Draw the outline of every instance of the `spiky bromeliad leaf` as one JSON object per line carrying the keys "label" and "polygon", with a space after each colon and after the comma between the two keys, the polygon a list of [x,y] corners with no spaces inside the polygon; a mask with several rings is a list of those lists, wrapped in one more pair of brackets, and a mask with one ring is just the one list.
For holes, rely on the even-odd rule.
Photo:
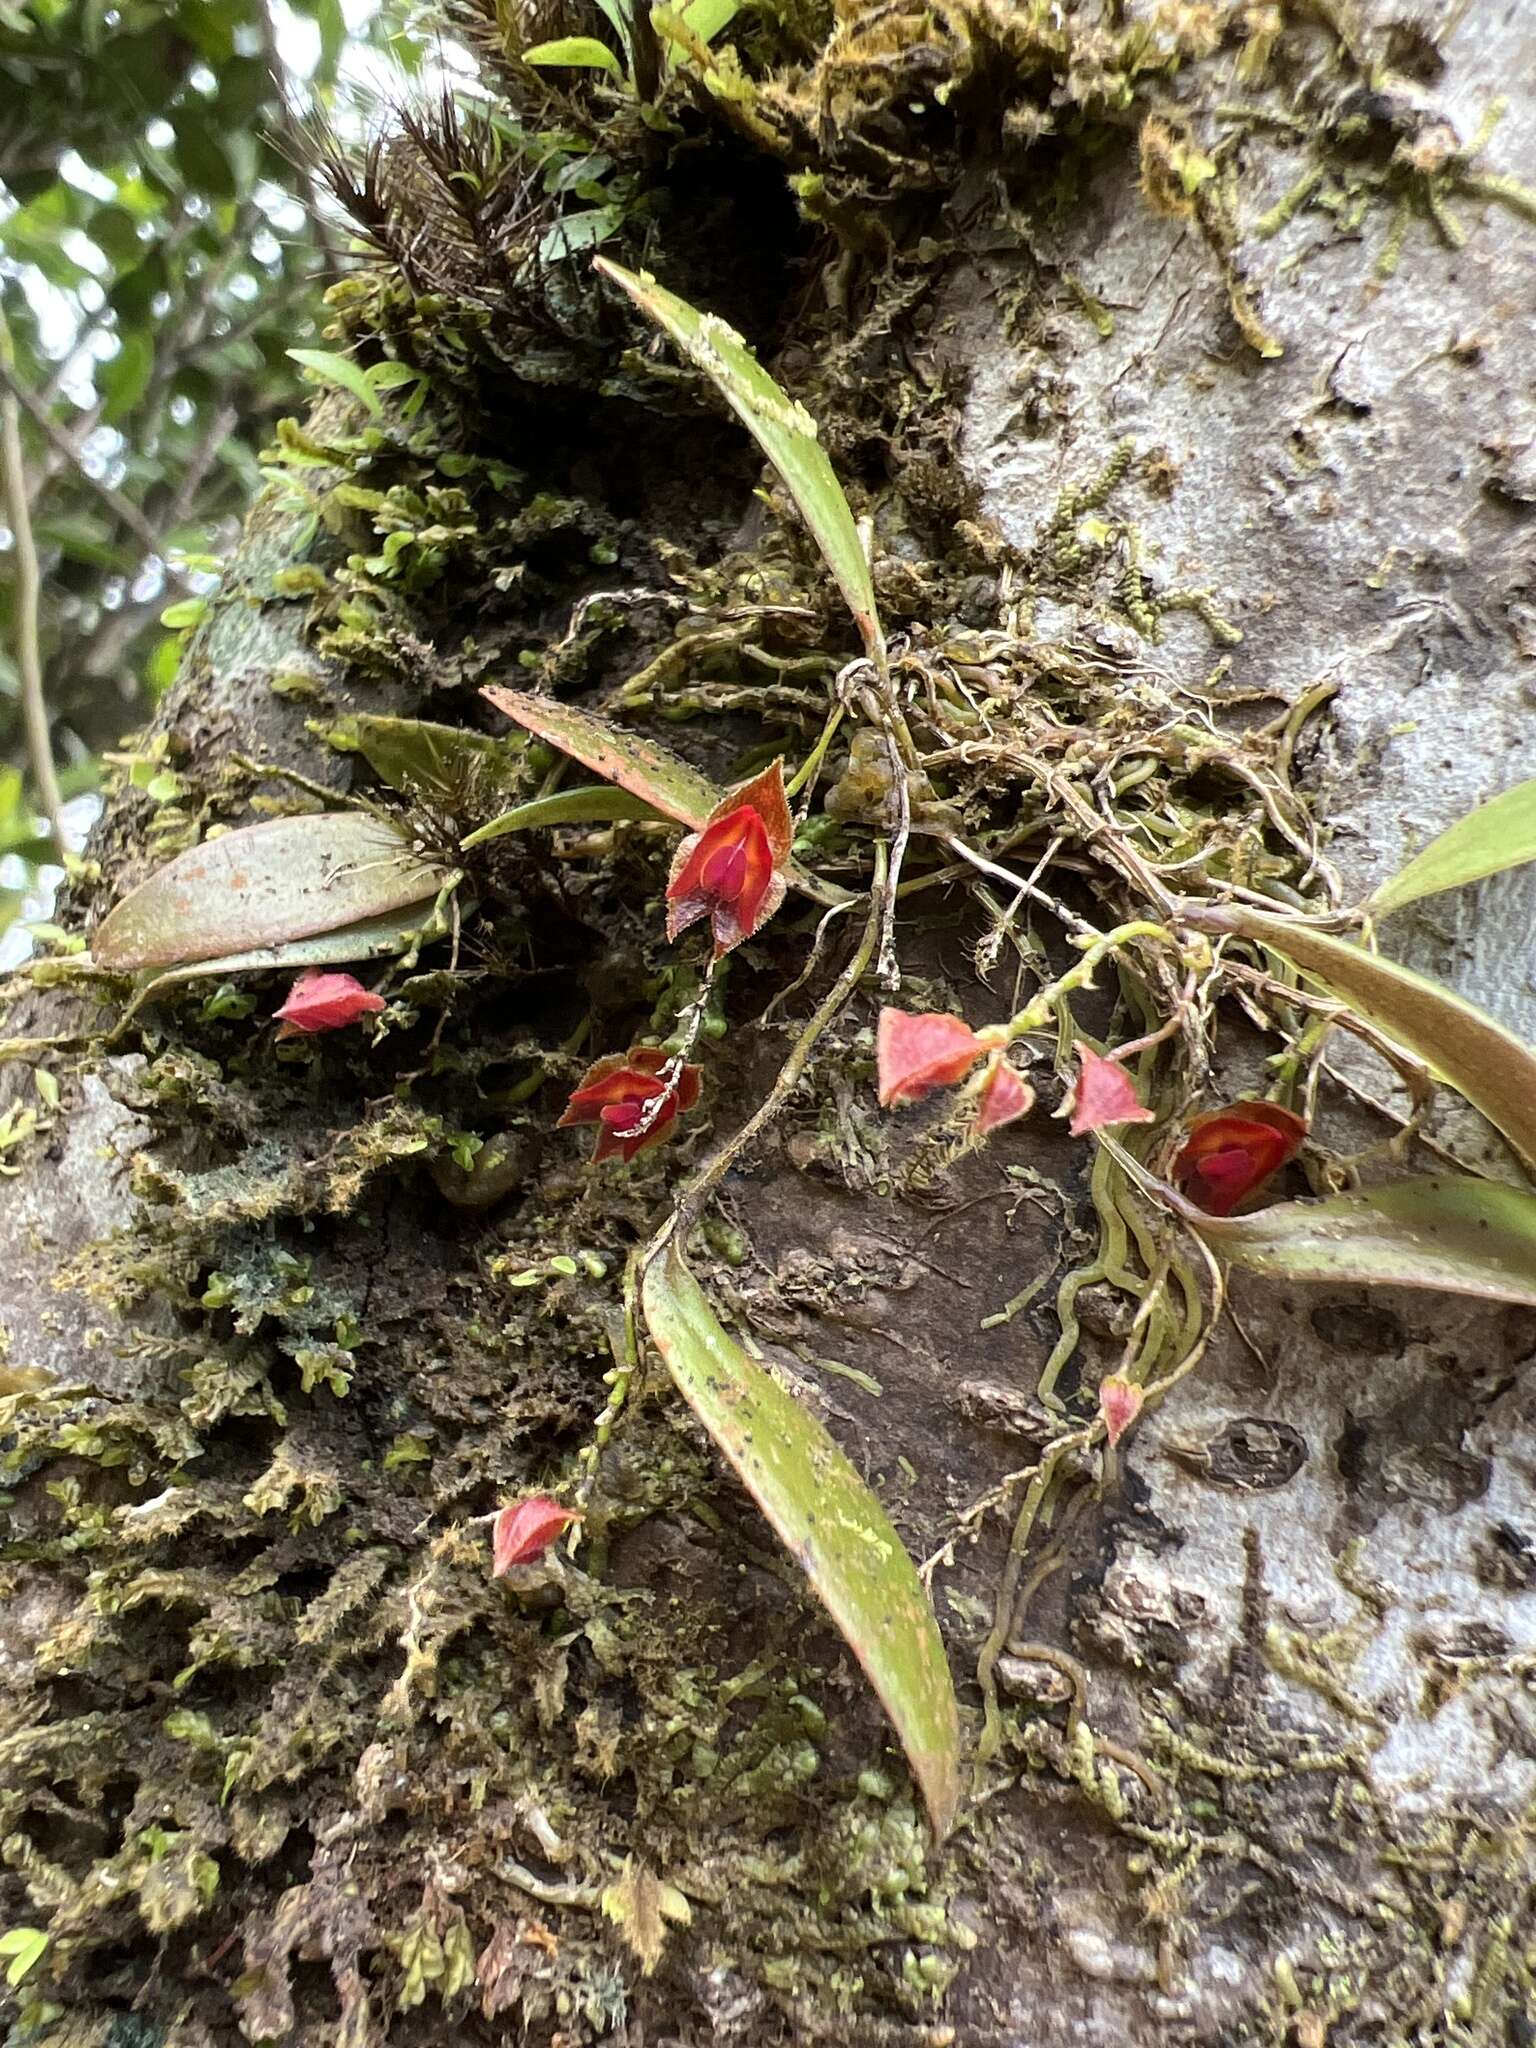
{"label": "spiky bromeliad leaf", "polygon": [[671,1245],[647,1263],[640,1286],[646,1325],[679,1389],[758,1504],[847,1640],[895,1726],[939,1839],[950,1829],[959,1796],[959,1721],[953,1685],[936,1623],[915,1568],[881,1505],[818,1419],[805,1410],[726,1333],[680,1253]]}
{"label": "spiky bromeliad leaf", "polygon": [[842,487],[818,438],[815,420],[785,393],[756,360],[742,337],[719,316],[702,312],[662,287],[647,273],[633,273],[602,257],[594,266],[626,292],[712,382],[753,435],[790,492],[851,609],[872,660],[883,656],[883,640],[869,564]]}
{"label": "spiky bromeliad leaf", "polygon": [[1536,859],[1536,777],[1520,783],[1479,806],[1441,833],[1373,894],[1368,907],[1379,917],[1426,896],[1459,887]]}
{"label": "spiky bromeliad leaf", "polygon": [[400,831],[370,812],[346,811],[275,819],[224,834],[178,856],[127,895],[96,928],[91,949],[95,965],[113,973],[174,967],[267,949],[376,920],[435,897],[452,873],[418,851]]}
{"label": "spiky bromeliad leaf", "polygon": [[1441,1078],[1453,1086],[1499,1130],[1528,1163],[1536,1164],[1536,1055],[1484,1011],[1433,980],[1349,942],[1287,918],[1232,905],[1186,907],[1186,922],[1207,933],[1226,933],[1257,943],[1281,957],[1428,1065]]}

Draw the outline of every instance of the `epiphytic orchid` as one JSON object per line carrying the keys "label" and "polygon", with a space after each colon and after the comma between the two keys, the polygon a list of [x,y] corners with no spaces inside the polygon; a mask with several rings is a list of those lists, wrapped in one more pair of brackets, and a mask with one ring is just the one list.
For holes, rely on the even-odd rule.
{"label": "epiphytic orchid", "polygon": [[365,988],[351,973],[309,970],[296,978],[282,1007],[274,1013],[281,1023],[279,1037],[311,1035],[347,1026],[362,1016],[382,1012],[386,1006],[383,997]]}
{"label": "epiphytic orchid", "polygon": [[977,1134],[983,1136],[1026,1115],[1035,1103],[1035,1092],[999,1052],[986,1072],[981,1084],[976,1125]]}
{"label": "epiphytic orchid", "polygon": [[1081,1136],[1108,1125],[1123,1123],[1146,1123],[1154,1121],[1154,1113],[1140,1102],[1132,1079],[1123,1065],[1098,1053],[1082,1041],[1075,1041],[1074,1048],[1080,1063],[1079,1074],[1062,1113],[1070,1113],[1069,1131],[1072,1136]]}
{"label": "epiphytic orchid", "polygon": [[685,837],[676,851],[667,887],[668,937],[674,940],[697,920],[709,917],[717,958],[754,934],[783,901],[793,829],[783,782],[782,762],[776,760],[766,770],[728,795],[715,807],[700,830]]}
{"label": "epiphytic orchid", "polygon": [[1174,1163],[1173,1178],[1181,1190],[1197,1207],[1214,1216],[1228,1216],[1275,1173],[1297,1155],[1308,1130],[1305,1120],[1273,1102],[1246,1099],[1196,1118]]}
{"label": "epiphytic orchid", "polygon": [[594,1164],[616,1154],[628,1162],[644,1149],[665,1137],[680,1111],[690,1110],[699,1098],[701,1070],[697,1065],[681,1064],[672,1072],[673,1062],[659,1046],[635,1046],[623,1055],[609,1055],[591,1066],[571,1096],[557,1127],[591,1124],[598,1126],[598,1140],[592,1156]]}
{"label": "epiphytic orchid", "polygon": [[911,1014],[887,1006],[881,1010],[877,1031],[877,1090],[880,1107],[921,1099],[935,1089],[959,1082],[989,1046],[960,1017],[946,1013]]}
{"label": "epiphytic orchid", "polygon": [[537,1560],[571,1523],[582,1518],[576,1511],[564,1507],[548,1496],[532,1496],[500,1510],[493,1521],[493,1577],[502,1576],[512,1567]]}

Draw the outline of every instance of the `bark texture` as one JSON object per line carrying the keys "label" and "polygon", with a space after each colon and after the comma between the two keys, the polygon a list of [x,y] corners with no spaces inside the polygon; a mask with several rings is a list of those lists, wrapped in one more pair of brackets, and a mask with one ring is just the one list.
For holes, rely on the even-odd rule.
{"label": "bark texture", "polygon": [[[1034,1550],[1004,1672],[1005,1738],[948,1850],[932,1852],[901,1765],[848,1657],[672,1395],[652,1379],[604,1455],[581,1569],[553,1563],[514,1593],[490,1585],[479,1514],[561,1469],[601,1411],[620,1263],[664,1206],[675,1163],[598,1184],[549,1124],[585,1059],[663,1011],[655,844],[636,834],[595,869],[511,842],[480,871],[460,978],[434,952],[401,993],[419,1015],[370,1058],[338,1043],[288,1056],[193,986],[121,1046],[62,1063],[63,1093],[0,1207],[13,1499],[0,1782],[11,1922],[51,1929],[16,2042],[732,2042],[1031,2048],[1047,2043],[1489,2048],[1533,2039],[1536,1572],[1536,1328],[1524,1312],[1415,1294],[1237,1285],[1239,1321],[1131,1440],[1116,1481]],[[1289,79],[1301,125],[1239,121],[1231,221],[1149,196],[1132,123],[1084,111],[1109,30],[1087,11],[1030,101],[1044,139],[992,209],[1001,83],[1025,58],[984,9],[906,23],[890,50],[851,11],[824,90],[829,168],[892,192],[946,239],[936,283],[849,335],[839,316],[868,223],[841,217],[838,258],[762,193],[751,135],[715,162],[749,194],[732,226],[761,264],[691,241],[679,286],[775,341],[785,380],[824,400],[838,464],[867,478],[893,387],[959,396],[952,438],[905,444],[936,519],[980,518],[1037,561],[1057,506],[1130,438],[1145,459],[1118,501],[1142,552],[1128,613],[1041,584],[1034,633],[1141,659],[1241,719],[1247,693],[1337,692],[1302,741],[1351,895],[1472,804],[1536,768],[1530,716],[1536,239],[1527,204],[1440,177],[1495,95],[1536,74],[1536,19],[1512,0],[1457,9],[1439,49],[1392,17],[1308,27]],[[504,417],[467,402],[442,473],[444,420],[338,474],[417,492],[437,571],[384,595],[344,508],[266,501],[155,731],[188,792],[171,814],[126,791],[101,828],[99,909],[189,834],[282,792],[239,769],[241,754],[345,789],[358,763],[312,733],[356,711],[475,722],[474,689],[530,654],[541,687],[609,692],[671,645],[679,593],[755,605],[805,597],[806,557],[750,508],[756,459],[705,409],[658,415],[617,385],[590,418],[578,345],[549,335],[553,392]],[[928,1111],[880,1120],[869,1078],[870,987],[774,1133],[730,1179],[700,1247],[715,1297],[850,1448],[920,1558],[1039,1448],[1052,1293],[997,1321],[1028,1278],[1081,1257],[1084,1153],[1043,1117],[952,1159]],[[1530,869],[1391,925],[1386,942],[1533,1032]],[[1280,9],[1148,9],[1192,40],[1136,112],[1214,149],[1242,57]],[[805,961],[809,922],[733,970],[708,1100],[718,1136],[761,1099],[788,1043],[781,1018],[749,1027]],[[837,84],[853,64],[951,63],[964,30],[970,115],[932,142],[932,200],[897,114],[860,130]],[[933,1581],[968,1723],[1011,1517],[989,1517]],[[959,933],[936,927],[903,946],[912,981],[987,1012]],[[1500,175],[1536,186],[1536,96],[1522,93],[1488,145]],[[1080,1300],[1084,1379],[1120,1357],[1126,1304],[1101,1287]],[[491,321],[464,348],[475,402],[528,339]],[[25,998],[12,1031],[71,1030],[90,1014],[70,989]],[[482,1207],[454,1155],[458,1132],[493,1142],[505,1169]],[[925,550],[887,530],[881,598],[896,607]],[[1267,239],[1250,231],[1314,162],[1326,172]],[[322,407],[306,445],[323,462],[360,423]],[[1497,1161],[1493,1138],[1452,1117],[1446,1141]],[[1383,178],[1351,216],[1360,150]],[[1285,347],[1263,360],[1232,315]]]}

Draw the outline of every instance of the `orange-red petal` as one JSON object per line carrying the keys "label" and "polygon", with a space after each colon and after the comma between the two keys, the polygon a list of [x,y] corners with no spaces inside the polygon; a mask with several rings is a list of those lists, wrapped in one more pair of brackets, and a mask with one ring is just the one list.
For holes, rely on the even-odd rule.
{"label": "orange-red petal", "polygon": [[1104,1423],[1108,1442],[1113,1449],[1140,1412],[1144,1397],[1143,1389],[1117,1374],[1106,1375],[1099,1385],[1099,1413]]}
{"label": "orange-red petal", "polygon": [[548,1496],[533,1496],[500,1510],[493,1521],[493,1577],[502,1575],[515,1566],[539,1559],[570,1523],[582,1519],[578,1512],[564,1507]]}
{"label": "orange-red petal", "polygon": [[678,1115],[696,1105],[701,1089],[701,1068],[686,1063],[667,1078],[671,1058],[659,1047],[636,1046],[623,1055],[609,1055],[594,1063],[572,1094],[556,1127],[598,1125],[597,1143],[592,1156],[595,1163],[617,1154],[627,1161],[665,1136]]}
{"label": "orange-red petal", "polygon": [[960,1017],[946,1013],[908,1013],[886,1006],[880,1013],[877,1031],[877,1089],[880,1106],[887,1107],[900,1102],[919,1100],[936,1088],[960,1081],[987,1048]]}
{"label": "orange-red petal", "polygon": [[311,969],[297,976],[283,1005],[274,1013],[283,1026],[281,1035],[309,1035],[344,1027],[364,1015],[380,1013],[386,1006],[383,997],[365,988],[352,974]]}
{"label": "orange-red petal", "polygon": [[1069,1132],[1077,1137],[1109,1125],[1124,1123],[1146,1123],[1154,1121],[1154,1113],[1142,1104],[1131,1077],[1123,1065],[1098,1053],[1082,1041],[1076,1041],[1073,1048],[1079,1059],[1079,1073],[1067,1106],[1070,1113]]}
{"label": "orange-red petal", "polygon": [[1000,1053],[987,1072],[982,1083],[976,1126],[978,1134],[985,1135],[1026,1115],[1035,1103],[1035,1092]]}
{"label": "orange-red petal", "polygon": [[698,832],[686,836],[675,853],[667,886],[668,936],[673,940],[700,918],[709,917],[718,956],[752,936],[783,902],[793,828],[783,782],[782,761],[777,761],[722,800]]}
{"label": "orange-red petal", "polygon": [[1276,1104],[1254,1100],[1242,1100],[1222,1109],[1196,1117],[1172,1168],[1175,1183],[1195,1205],[1211,1215],[1227,1216],[1299,1153],[1308,1129],[1305,1120]]}

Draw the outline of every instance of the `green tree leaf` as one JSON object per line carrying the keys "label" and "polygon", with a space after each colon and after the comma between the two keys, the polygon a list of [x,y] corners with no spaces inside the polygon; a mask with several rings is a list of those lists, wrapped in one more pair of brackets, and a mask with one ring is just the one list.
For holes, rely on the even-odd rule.
{"label": "green tree leaf", "polygon": [[91,956],[100,967],[116,972],[183,965],[280,945],[375,918],[435,896],[449,878],[448,872],[413,849],[403,834],[369,812],[349,811],[274,819],[225,834],[187,851],[142,883],[111,910],[95,931]]}
{"label": "green tree leaf", "polygon": [[897,1731],[939,1839],[949,1832],[960,1795],[958,1709],[939,1631],[916,1570],[881,1505],[819,1420],[802,1407],[727,1334],[678,1250],[670,1245],[646,1265],[640,1285],[646,1325],[678,1388],[760,1507],[847,1640]]}
{"label": "green tree leaf", "polygon": [[0,1958],[7,1959],[6,1982],[13,1989],[21,1984],[47,1950],[51,1937],[47,1932],[29,1927],[14,1927],[0,1934]]}
{"label": "green tree leaf", "polygon": [[460,844],[463,852],[519,831],[574,824],[664,818],[664,814],[645,799],[608,783],[560,791],[517,807],[468,835]]}
{"label": "green tree leaf", "polygon": [[816,423],[757,362],[742,337],[719,316],[703,313],[658,285],[648,273],[634,274],[600,257],[594,266],[624,290],[710,380],[752,433],[791,493],[855,617],[872,659],[883,658],[883,641],[869,564],[843,490],[818,439]]}
{"label": "green tree leaf", "polygon": [[570,67],[603,69],[615,74],[621,74],[621,65],[612,51],[594,37],[572,36],[544,42],[522,52],[523,61],[537,67]]}
{"label": "green tree leaf", "polygon": [[378,394],[363,368],[349,357],[332,351],[303,348],[290,348],[286,352],[289,357],[311,372],[318,381],[345,390],[360,399],[375,418],[382,417],[384,408]]}
{"label": "green tree leaf", "polygon": [[499,738],[434,722],[358,713],[328,727],[316,724],[310,727],[339,751],[361,753],[378,776],[390,787],[412,795],[431,797],[455,808],[463,808],[476,796],[483,800],[515,791],[525,774],[522,736]]}
{"label": "green tree leaf", "polygon": [[1349,942],[1295,921],[1233,904],[1216,907],[1184,906],[1180,915],[1197,930],[1236,935],[1273,951],[1428,1065],[1438,1076],[1453,1086],[1497,1128],[1529,1164],[1536,1165],[1536,1055],[1484,1011],[1433,980]]}
{"label": "green tree leaf", "polygon": [[1536,777],[1518,784],[1481,805],[1442,832],[1371,896],[1369,907],[1379,917],[1426,896],[1468,884],[1536,859],[1536,781]]}
{"label": "green tree leaf", "polygon": [[154,369],[154,345],[151,336],[144,331],[130,330],[122,334],[117,352],[101,366],[97,373],[97,381],[104,404],[103,420],[113,425],[130,412],[143,396]]}

